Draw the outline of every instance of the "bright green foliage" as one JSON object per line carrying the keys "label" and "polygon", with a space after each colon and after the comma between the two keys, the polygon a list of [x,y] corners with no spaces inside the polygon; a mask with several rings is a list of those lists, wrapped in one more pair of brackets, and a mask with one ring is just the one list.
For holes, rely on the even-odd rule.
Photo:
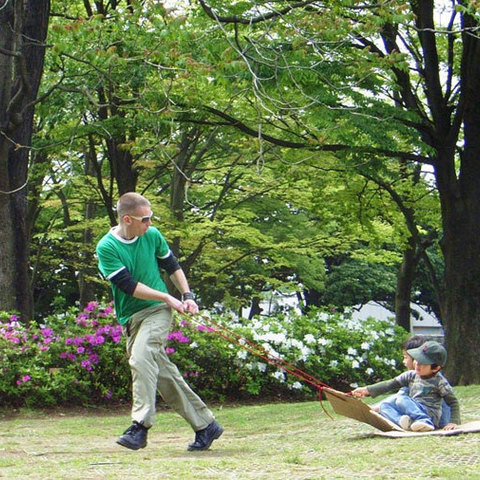
{"label": "bright green foliage", "polygon": [[[88,13],[84,7],[92,2],[54,2],[50,33],[43,92],[59,85],[37,108],[39,127],[35,145],[42,153],[33,164],[38,174],[39,204],[33,236],[34,280],[38,311],[45,315],[55,298],[63,297],[67,306],[77,301],[79,272],[94,286],[97,298],[109,298],[108,286],[98,280],[93,252],[94,243],[115,220],[112,206],[122,188],[134,189],[150,198],[158,225],[177,252],[202,305],[210,308],[218,302],[235,311],[250,304],[253,298],[276,289],[293,291],[314,290],[323,294],[327,305],[335,298],[324,289],[332,259],[348,256],[376,265],[397,265],[409,234],[399,210],[375,179],[393,185],[409,205],[428,204],[417,217],[430,229],[433,208],[423,181],[412,187],[413,168],[385,164],[380,157],[355,148],[363,144],[391,150],[418,145],[404,125],[393,122],[399,112],[379,99],[386,81],[383,69],[391,65],[390,59],[367,60],[349,48],[351,23],[342,19],[336,4],[319,15],[303,15],[301,8],[274,22],[237,26],[243,33],[235,38],[235,28],[210,21],[196,4],[181,11],[167,12],[160,2],[115,2],[102,6],[107,10]],[[244,15],[259,11],[249,2],[211,2],[223,14]],[[368,31],[377,32],[376,15],[360,12]],[[323,144],[347,144],[349,155],[340,150],[322,151]],[[402,15],[400,6],[390,5],[386,15]],[[236,129],[237,121],[250,129],[248,136]],[[348,88],[336,88],[336,78],[344,80]],[[265,141],[266,134],[281,141],[276,144]]]}

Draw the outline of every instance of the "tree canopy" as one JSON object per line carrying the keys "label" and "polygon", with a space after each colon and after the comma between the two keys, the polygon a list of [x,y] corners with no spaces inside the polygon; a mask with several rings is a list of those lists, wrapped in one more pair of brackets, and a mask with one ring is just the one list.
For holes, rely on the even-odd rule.
{"label": "tree canopy", "polygon": [[[160,227],[180,259],[204,307],[237,309],[256,305],[263,292],[281,289],[296,291],[304,306],[365,301],[369,296],[394,304],[398,322],[408,328],[411,301],[418,286],[444,325],[451,358],[448,372],[454,382],[478,381],[479,298],[478,169],[478,14],[473,1],[432,2],[307,1],[175,2],[173,8],[158,2],[140,1],[52,2],[44,68],[38,65],[36,75],[43,73],[39,93],[33,92],[31,119],[33,141],[25,137],[15,143],[29,152],[28,197],[21,197],[27,210],[19,213],[27,244],[14,247],[29,261],[29,287],[38,315],[69,304],[108,295],[108,289],[96,272],[93,244],[116,221],[114,207],[118,195],[133,189],[148,196]],[[30,310],[7,299],[22,297],[20,283],[11,280],[4,285],[16,294],[5,298],[0,308]],[[3,47],[8,38],[1,29],[0,59],[24,58],[21,49]],[[14,219],[6,209],[0,215],[7,220],[5,251],[13,251]],[[15,144],[6,142],[2,163],[11,175],[16,156]],[[0,13],[7,23],[23,18],[21,11],[3,9]],[[467,339],[469,355],[457,359],[458,346]],[[10,75],[20,80],[21,69],[12,67]],[[12,97],[16,88],[4,85],[1,89]],[[1,102],[3,119],[12,112]],[[10,138],[3,121],[1,139]],[[33,16],[34,8],[27,2],[24,11]],[[15,182],[1,187],[9,195]]]}

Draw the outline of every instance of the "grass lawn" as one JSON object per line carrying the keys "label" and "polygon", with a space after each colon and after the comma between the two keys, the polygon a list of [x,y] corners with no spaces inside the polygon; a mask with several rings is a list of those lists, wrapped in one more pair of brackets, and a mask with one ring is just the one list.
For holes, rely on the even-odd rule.
{"label": "grass lawn", "polygon": [[[365,478],[372,479],[441,479],[464,480],[480,478],[480,433],[443,437],[439,436],[393,439],[376,436],[374,427],[334,414],[328,402],[322,403],[335,419],[329,419],[318,402],[212,407],[218,420],[225,427],[225,433],[207,452],[187,452],[186,447],[193,439],[193,433],[183,419],[171,411],[159,411],[155,426],[150,430],[147,448],[134,452],[117,445],[114,440],[130,423],[129,411],[108,411],[102,410],[51,412],[0,412],[0,479],[66,480],[181,479],[229,480],[240,479],[278,480],[335,479]],[[461,405],[462,421],[480,420],[480,385],[455,388]]]}

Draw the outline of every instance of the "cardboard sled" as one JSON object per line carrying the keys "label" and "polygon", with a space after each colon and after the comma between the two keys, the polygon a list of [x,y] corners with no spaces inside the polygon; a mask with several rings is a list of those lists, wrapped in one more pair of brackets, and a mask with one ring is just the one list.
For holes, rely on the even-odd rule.
{"label": "cardboard sled", "polygon": [[339,391],[329,388],[321,389],[325,394],[333,409],[337,414],[351,418],[370,425],[381,431],[375,434],[395,438],[431,435],[439,435],[448,436],[469,433],[480,432],[480,421],[475,421],[460,425],[456,430],[436,430],[428,432],[418,432],[406,431],[394,423],[383,417],[360,399]]}

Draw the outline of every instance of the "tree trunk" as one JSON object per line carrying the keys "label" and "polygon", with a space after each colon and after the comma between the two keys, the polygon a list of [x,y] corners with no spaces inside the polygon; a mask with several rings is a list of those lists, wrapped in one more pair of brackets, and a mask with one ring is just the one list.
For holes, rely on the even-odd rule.
{"label": "tree trunk", "polygon": [[[11,98],[12,87],[12,73],[15,57],[11,55],[0,53],[0,221],[2,225],[0,229],[0,243],[1,247],[0,264],[0,310],[10,311],[16,308],[15,287],[15,251],[12,215],[11,192],[14,188],[11,183],[9,171],[9,155],[12,145],[9,135],[13,132],[8,111]],[[7,2],[0,11],[0,46],[1,52],[12,52],[16,51],[15,39],[11,31],[13,25],[14,11],[14,2]]]}
{"label": "tree trunk", "polygon": [[31,142],[33,124],[34,104],[37,95],[42,74],[50,4],[50,0],[13,0],[4,4],[0,10],[0,100],[0,184],[1,188],[0,208],[2,257],[0,261],[0,310],[17,309],[27,321],[32,317],[33,303],[29,275],[29,234],[26,221],[27,207],[28,148]]}
{"label": "tree trunk", "polygon": [[[96,272],[95,263],[93,256],[93,252],[91,247],[94,241],[94,234],[91,228],[86,226],[83,231],[83,238],[81,251],[79,252],[80,258],[80,262],[78,272],[79,298],[80,307],[83,308],[91,301],[95,299],[95,288],[94,284],[90,279],[95,276]],[[95,217],[95,203],[93,198],[85,199],[84,218],[87,222]],[[95,177],[95,163],[91,160],[91,156],[96,154],[90,150],[85,156],[85,176]]]}
{"label": "tree trunk", "polygon": [[260,306],[260,297],[256,296],[254,296],[253,298],[252,296],[251,306],[248,318],[250,320],[255,316],[261,315],[262,309]]}
{"label": "tree trunk", "polygon": [[[179,152],[175,159],[175,164],[172,172],[170,194],[170,209],[175,220],[182,224],[184,220],[185,192],[187,181],[185,170],[187,169],[193,151],[190,146],[191,140],[190,135],[186,132],[182,132],[179,148]],[[171,241],[171,247],[177,256],[179,255],[181,239],[180,236],[175,236]]]}
{"label": "tree trunk", "polygon": [[[135,191],[138,178],[138,172],[134,166],[134,161],[132,153],[127,149],[121,147],[127,143],[126,134],[117,132],[114,136],[108,136],[105,138],[106,152],[110,167],[117,184],[119,196],[125,193]],[[114,116],[125,118],[125,112],[118,108],[113,100],[114,95],[110,92],[107,94],[104,88],[99,88],[97,92],[100,104],[103,105],[98,109],[98,114],[101,120],[107,120]],[[114,91],[116,87],[110,86],[111,90]]]}
{"label": "tree trunk", "polygon": [[450,225],[446,231],[442,245],[445,261],[445,282],[446,288],[441,304],[442,317],[445,330],[447,351],[449,358],[445,372],[450,381],[455,384],[480,384],[480,357],[479,353],[480,337],[479,325],[480,309],[480,249],[478,243],[480,232],[480,216],[477,214],[477,222],[471,223],[467,215],[458,215],[456,219],[450,218]]}
{"label": "tree trunk", "polygon": [[[463,118],[464,130],[464,147],[460,160],[460,173],[456,179],[454,161],[446,162],[440,161],[436,174],[441,201],[444,235],[442,246],[445,262],[445,292],[441,303],[442,315],[446,332],[446,343],[449,356],[446,373],[451,381],[458,384],[480,383],[480,191],[480,164],[479,159],[480,141],[480,41],[478,37],[463,33],[464,46],[462,62],[462,91],[460,106],[464,108]],[[478,26],[473,19],[465,17],[464,29]]]}
{"label": "tree trunk", "polygon": [[306,314],[310,311],[311,307],[320,307],[322,304],[320,293],[316,290],[312,289],[304,289],[302,293],[304,294],[302,299],[303,303],[302,314]]}
{"label": "tree trunk", "polygon": [[408,332],[410,332],[410,317],[411,313],[410,302],[411,290],[416,268],[415,253],[414,247],[410,244],[403,253],[403,259],[397,275],[397,284],[395,296],[395,315],[397,324],[403,328]]}

